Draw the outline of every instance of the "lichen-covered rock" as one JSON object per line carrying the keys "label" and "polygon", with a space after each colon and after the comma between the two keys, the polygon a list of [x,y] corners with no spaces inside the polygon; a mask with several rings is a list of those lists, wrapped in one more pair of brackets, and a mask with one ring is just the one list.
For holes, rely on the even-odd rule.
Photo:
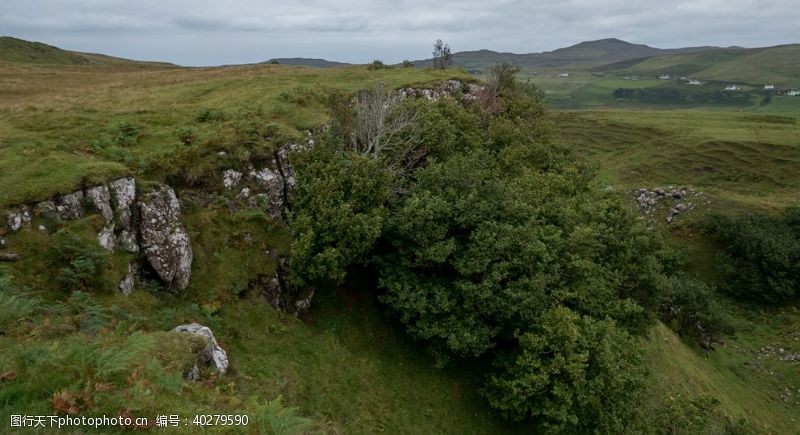
{"label": "lichen-covered rock", "polygon": [[277,263],[276,272],[271,277],[263,277],[259,283],[262,293],[273,308],[292,314],[302,314],[309,310],[314,294],[313,289],[300,289],[294,286],[285,279],[286,273],[286,261],[285,257],[279,257],[274,253],[270,252],[269,255],[276,259]]}
{"label": "lichen-covered rock", "polygon": [[7,215],[7,223],[10,230],[15,232],[20,230],[24,226],[29,226],[31,222],[31,214],[30,210],[26,205],[15,210],[9,211]]}
{"label": "lichen-covered rock", "polygon": [[224,374],[227,372],[229,365],[227,354],[218,344],[210,328],[196,323],[182,325],[173,329],[172,332],[193,334],[201,337],[205,339],[207,344],[200,355],[205,362],[213,364],[220,374]]}
{"label": "lichen-covered rock", "polygon": [[223,184],[226,189],[231,189],[239,185],[243,176],[241,172],[236,171],[232,169],[228,169],[223,172]]}
{"label": "lichen-covered rock", "polygon": [[[296,185],[295,172],[294,168],[290,160],[290,154],[293,152],[304,149],[306,148],[296,143],[289,143],[279,148],[276,154],[276,163],[279,171],[283,177],[285,193],[285,198],[291,198]],[[313,140],[310,141],[313,145]]]}
{"label": "lichen-covered rock", "polygon": [[182,290],[187,287],[190,279],[193,255],[188,234],[180,221],[180,205],[172,188],[164,185],[145,195],[139,203],[140,219],[141,247],[149,263],[161,279],[173,290]]}
{"label": "lichen-covered rock", "polygon": [[60,219],[59,215],[58,210],[54,201],[52,200],[46,200],[37,204],[34,208],[34,213],[39,217],[49,219]]}
{"label": "lichen-covered rock", "polygon": [[259,171],[252,171],[250,174],[264,190],[266,194],[259,194],[250,198],[249,205],[254,208],[265,208],[273,218],[281,218],[285,207],[284,186],[284,180],[279,171],[265,168]]}
{"label": "lichen-covered rock", "polygon": [[116,211],[121,231],[131,231],[132,215],[132,211],[131,207],[135,201],[136,193],[136,184],[134,178],[123,178],[112,181],[110,185],[113,192],[114,208]]}
{"label": "lichen-covered rock", "polygon": [[245,187],[237,194],[237,198],[243,199],[247,199],[250,198],[251,194],[251,192],[250,188],[246,187]]}
{"label": "lichen-covered rock", "polygon": [[78,219],[84,216],[83,202],[84,196],[83,191],[76,191],[56,198],[56,207],[59,217],[64,220]]}
{"label": "lichen-covered rock", "polygon": [[119,283],[118,288],[123,295],[130,295],[134,289],[135,283],[135,277],[138,269],[135,263],[131,262],[128,266],[128,270],[126,275],[124,279]]}
{"label": "lichen-covered rock", "polygon": [[95,210],[101,213],[107,225],[112,224],[114,220],[114,213],[111,204],[111,195],[107,186],[104,185],[91,188],[87,190],[86,195]]}
{"label": "lichen-covered rock", "polygon": [[111,226],[107,226],[102,229],[97,235],[99,245],[108,251],[113,252],[116,246],[116,238],[114,232],[114,226],[112,223]]}

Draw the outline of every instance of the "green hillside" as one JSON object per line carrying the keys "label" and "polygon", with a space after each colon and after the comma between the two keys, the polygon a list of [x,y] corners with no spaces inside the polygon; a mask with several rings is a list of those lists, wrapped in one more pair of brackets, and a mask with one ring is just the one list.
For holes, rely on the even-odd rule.
{"label": "green hillside", "polygon": [[[471,70],[485,70],[498,63],[507,62],[524,69],[547,68],[564,68],[575,69],[655,56],[677,53],[697,52],[713,49],[717,47],[693,47],[673,49],[660,49],[641,44],[634,44],[614,38],[608,38],[599,40],[582,42],[571,46],[547,52],[522,54],[499,52],[488,50],[454,52],[453,59],[455,65]],[[432,59],[414,61],[415,65],[419,67],[426,67],[432,65]]]}
{"label": "green hillside", "polygon": [[634,64],[629,63],[607,65],[596,69],[621,74],[634,74],[654,76],[665,73],[675,76],[685,76],[699,79],[743,83],[755,85],[772,84],[781,87],[800,87],[800,43],[766,48],[713,50],[696,53],[658,56],[643,60]]}
{"label": "green hillside", "polygon": [[39,42],[32,42],[11,37],[2,36],[0,40],[0,60],[11,63],[45,65],[59,65],[66,66],[81,65],[114,66],[166,67],[175,65],[161,62],[149,62],[137,61],[98,54],[83,53],[65,50]]}

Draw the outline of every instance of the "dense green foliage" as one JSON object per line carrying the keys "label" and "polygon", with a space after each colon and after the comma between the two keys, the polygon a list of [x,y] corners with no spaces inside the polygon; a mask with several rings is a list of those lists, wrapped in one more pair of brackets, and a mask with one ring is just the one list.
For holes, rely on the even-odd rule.
{"label": "dense green foliage", "polygon": [[501,79],[488,97],[466,106],[452,101],[403,103],[415,111],[418,128],[406,133],[417,140],[414,149],[388,147],[389,152],[372,158],[347,150],[343,143],[351,116],[344,112],[318,148],[301,155],[293,220],[296,237],[292,251],[292,275],[298,283],[341,284],[353,265],[370,265],[376,276],[381,300],[397,314],[413,337],[426,341],[441,365],[453,359],[488,359],[495,366],[486,379],[483,392],[493,406],[515,420],[533,418],[550,431],[596,428],[608,431],[621,429],[629,418],[644,375],[632,336],[645,330],[655,317],[661,270],[662,247],[615,196],[592,185],[593,172],[563,148],[552,143],[540,103],[527,96],[523,87],[503,86]]}
{"label": "dense green foliage", "polygon": [[700,280],[684,276],[673,276],[665,279],[664,288],[660,295],[659,317],[666,324],[681,335],[696,341],[708,348],[723,333],[731,333],[731,328],[720,307],[713,293],[713,289]]}
{"label": "dense green foliage", "polygon": [[719,257],[719,267],[728,279],[725,290],[738,297],[772,303],[777,303],[795,300],[800,296],[800,208],[790,208],[782,216],[773,216],[762,214],[750,214],[740,217],[717,215],[710,220],[709,227],[713,235],[719,242],[724,254]]}

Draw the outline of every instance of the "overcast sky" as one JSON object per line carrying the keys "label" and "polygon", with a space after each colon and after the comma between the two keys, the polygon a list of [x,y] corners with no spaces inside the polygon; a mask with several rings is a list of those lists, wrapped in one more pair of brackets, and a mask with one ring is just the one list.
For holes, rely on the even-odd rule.
{"label": "overcast sky", "polygon": [[146,60],[163,60],[185,65],[211,65],[258,62],[275,57],[316,57],[363,64],[377,58],[389,62],[430,57],[431,45],[436,38],[442,38],[456,51],[484,48],[522,53],[552,50],[582,41],[612,37],[662,48],[704,45],[738,45],[750,47],[800,42],[798,0],[644,0],[624,2],[617,0],[487,0],[473,1],[451,0],[337,0],[333,1],[263,0],[0,0],[0,34],[44,42],[68,49]]}

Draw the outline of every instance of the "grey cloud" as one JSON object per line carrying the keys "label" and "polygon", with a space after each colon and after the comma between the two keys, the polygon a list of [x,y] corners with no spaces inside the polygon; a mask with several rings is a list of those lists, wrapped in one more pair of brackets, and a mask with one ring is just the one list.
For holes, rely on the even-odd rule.
{"label": "grey cloud", "polygon": [[71,49],[148,59],[168,60],[187,65],[203,65],[261,61],[270,57],[309,56],[364,63],[378,57],[390,62],[429,56],[431,42],[438,37],[446,39],[455,50],[489,49],[520,52],[551,50],[585,40],[613,37],[663,47],[709,44],[755,46],[794,42],[796,0],[691,0],[620,2],[616,0],[568,0],[564,1],[520,0],[445,0],[436,2],[420,0],[341,0],[337,1],[217,0],[3,0],[0,4],[0,33],[49,43]]}

